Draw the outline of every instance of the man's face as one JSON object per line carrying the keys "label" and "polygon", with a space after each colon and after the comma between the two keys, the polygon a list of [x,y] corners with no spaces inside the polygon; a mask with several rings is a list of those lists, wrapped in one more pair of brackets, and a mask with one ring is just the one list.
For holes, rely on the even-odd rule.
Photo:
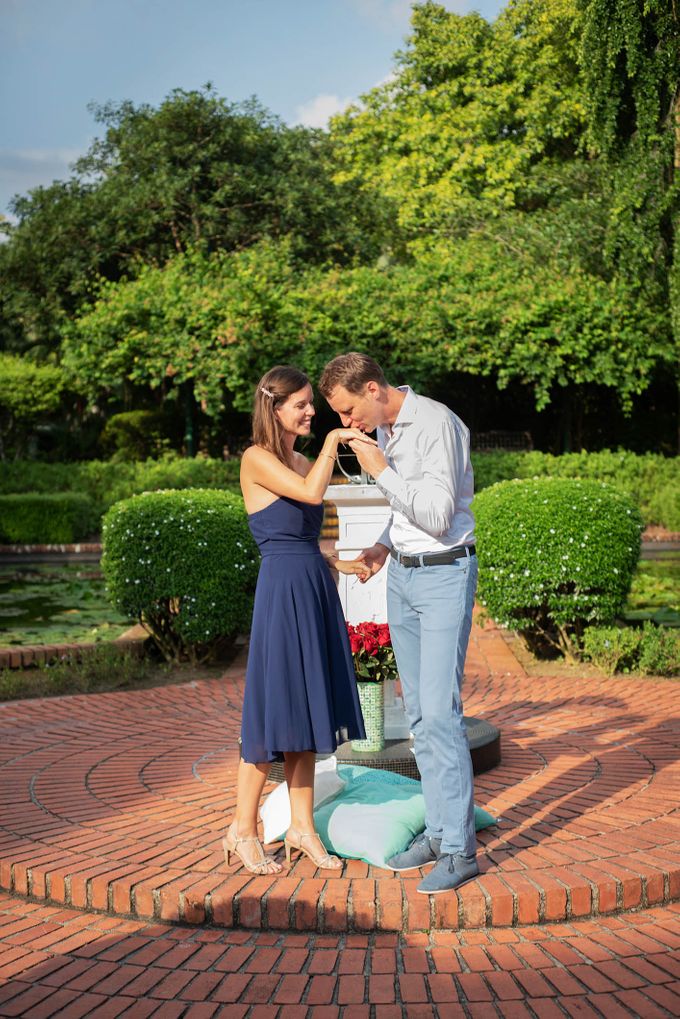
{"label": "man's face", "polygon": [[351,393],[344,387],[340,385],[335,386],[327,400],[331,407],[339,416],[344,427],[357,428],[365,432],[372,432],[379,425],[383,423],[384,413],[383,404],[380,399],[381,391],[377,383],[373,382],[368,382],[360,393]]}

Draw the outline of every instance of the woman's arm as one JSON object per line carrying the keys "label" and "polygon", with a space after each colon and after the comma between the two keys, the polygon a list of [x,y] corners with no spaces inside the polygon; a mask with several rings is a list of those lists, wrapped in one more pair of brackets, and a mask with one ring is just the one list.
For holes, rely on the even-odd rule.
{"label": "woman's arm", "polygon": [[318,458],[304,477],[296,471],[282,463],[274,454],[258,446],[251,446],[244,453],[241,464],[241,486],[257,486],[265,489],[278,496],[288,497],[311,504],[320,504],[333,472],[338,444],[353,439],[375,445],[375,442],[356,429],[341,429],[333,429],[327,436]]}

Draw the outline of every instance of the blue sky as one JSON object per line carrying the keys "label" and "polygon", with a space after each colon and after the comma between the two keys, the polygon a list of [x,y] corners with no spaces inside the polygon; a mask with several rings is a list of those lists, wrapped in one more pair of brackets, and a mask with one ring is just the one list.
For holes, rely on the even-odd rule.
{"label": "blue sky", "polygon": [[[68,165],[85,151],[98,129],[86,105],[126,99],[157,105],[172,88],[193,89],[211,81],[219,93],[234,102],[255,94],[263,104],[287,122],[323,126],[329,116],[387,77],[409,28],[410,0],[0,0],[0,36],[3,41],[0,68],[0,213],[7,215],[11,195],[68,175]],[[499,0],[444,0],[444,6],[461,14],[473,9],[492,20],[504,4]]]}

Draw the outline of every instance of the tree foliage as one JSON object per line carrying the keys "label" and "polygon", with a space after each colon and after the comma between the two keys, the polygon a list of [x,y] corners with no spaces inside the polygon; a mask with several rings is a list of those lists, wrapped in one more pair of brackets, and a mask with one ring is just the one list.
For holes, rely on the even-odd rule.
{"label": "tree foliage", "polygon": [[460,373],[514,388],[536,407],[578,405],[587,387],[608,387],[625,411],[657,376],[668,386],[678,360],[669,311],[676,310],[676,335],[680,335],[678,198],[680,53],[676,12],[659,0],[512,0],[492,24],[475,13],[461,17],[428,0],[413,7],[412,31],[391,78],[333,121],[330,134],[284,126],[255,102],[232,105],[208,88],[198,92],[174,91],[156,108],[123,102],[94,111],[104,131],[67,181],[34,191],[15,203],[19,223],[0,252],[4,322],[0,345],[16,351],[33,345],[35,356],[53,348],[98,405],[131,411],[134,402],[181,397],[190,424],[194,397],[214,423],[225,410],[248,411],[255,379],[273,362],[292,361],[316,376],[327,359],[347,349],[365,349],[421,390],[445,395]]}
{"label": "tree foliage", "polygon": [[622,0],[581,0],[584,18],[581,52],[591,143],[605,156],[612,177],[614,198],[610,208],[605,253],[613,268],[625,277],[630,286],[647,288],[658,300],[668,300],[670,294],[676,339],[680,342],[680,188],[680,11],[665,0],[647,0],[643,3],[629,3]]}
{"label": "tree foliage", "polygon": [[59,366],[36,364],[14,355],[0,352],[0,460],[11,452],[21,456],[33,426],[37,421],[51,415],[59,408],[62,396],[67,384],[66,377]]}
{"label": "tree foliage", "polygon": [[141,265],[160,266],[169,258],[190,249],[204,252],[242,249],[269,237],[288,237],[295,256],[304,262],[348,262],[377,256],[384,222],[380,200],[360,194],[354,184],[337,184],[331,180],[331,147],[325,132],[286,127],[254,101],[232,105],[208,87],[201,91],[174,90],[157,108],[125,102],[92,108],[105,133],[75,165],[71,179],[36,189],[14,200],[13,210],[19,221],[0,250],[5,346],[53,348],[61,325],[87,298],[97,276],[114,281],[134,274]]}
{"label": "tree foliage", "polygon": [[514,380],[523,384],[539,409],[547,405],[555,388],[595,383],[615,388],[624,405],[645,387],[654,364],[665,356],[663,323],[645,301],[631,301],[615,279],[609,282],[575,267],[568,272],[549,261],[539,269],[533,259],[523,261],[506,246],[484,236],[472,236],[450,250],[443,244],[406,265],[299,272],[292,263],[288,246],[265,244],[244,252],[208,257],[195,253],[177,256],[162,268],[144,267],[133,281],[103,284],[98,301],[74,322],[64,341],[64,364],[87,385],[93,397],[112,392],[124,381],[176,393],[179,386],[190,382],[208,414],[216,415],[226,406],[248,411],[262,365],[292,361],[316,378],[329,358],[348,349],[363,349],[382,361],[393,377],[407,378],[416,388],[427,389],[456,372],[495,377],[501,388]]}
{"label": "tree foliage", "polygon": [[362,98],[362,104],[335,118],[331,126],[341,166],[337,179],[384,191],[395,203],[399,222],[410,241],[428,234],[460,233],[471,219],[485,218],[534,199],[524,193],[526,177],[536,164],[572,159],[581,147],[585,125],[578,64],[578,23],[575,0],[514,0],[491,25],[478,14],[459,16],[430,1],[413,7],[413,33],[404,52],[397,55],[396,74]]}

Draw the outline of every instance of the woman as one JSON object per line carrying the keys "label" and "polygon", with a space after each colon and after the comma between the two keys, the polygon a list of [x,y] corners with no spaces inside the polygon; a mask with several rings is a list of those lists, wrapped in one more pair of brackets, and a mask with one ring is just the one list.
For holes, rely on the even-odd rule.
{"label": "woman", "polygon": [[291,825],[285,836],[286,859],[294,848],[307,855],[319,868],[340,869],[342,862],[327,853],[313,825],[313,794],[315,753],[332,753],[341,741],[365,737],[346,628],[337,591],[327,567],[362,577],[371,572],[361,560],[341,561],[331,555],[326,563],[317,544],[323,515],[322,500],[333,470],[338,444],[353,439],[376,444],[356,429],[335,429],[328,434],[314,465],[293,449],[297,436],[309,436],[314,412],[312,388],[305,374],[290,366],[276,366],[264,375],[256,389],[253,417],[253,445],[243,454],[240,481],[251,530],[263,556],[255,598],[242,718],[242,756],[238,769],[236,814],[223,842],[227,863],[234,852],[247,870],[258,875],[280,872],[280,863],[265,855],[257,836],[257,810],[271,762],[282,759],[291,802]]}

